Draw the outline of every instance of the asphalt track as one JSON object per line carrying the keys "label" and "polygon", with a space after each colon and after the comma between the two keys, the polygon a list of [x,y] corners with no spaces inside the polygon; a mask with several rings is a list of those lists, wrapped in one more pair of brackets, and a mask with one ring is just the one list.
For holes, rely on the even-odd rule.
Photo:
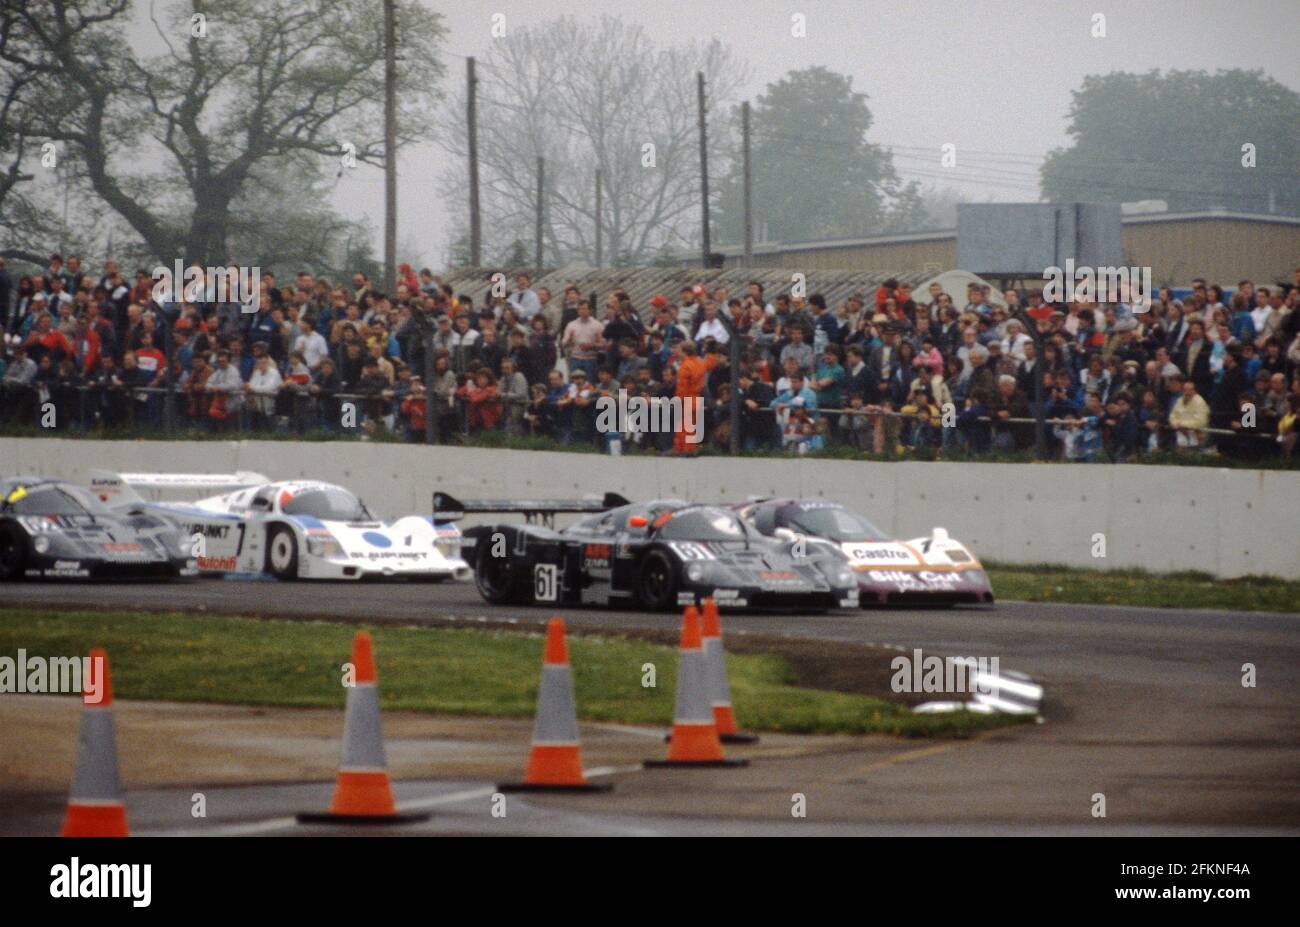
{"label": "asphalt track", "polygon": [[[970,740],[929,743],[868,737],[857,747],[769,760],[760,754],[749,770],[659,774],[624,772],[614,798],[521,796],[511,822],[489,822],[481,812],[490,782],[402,783],[398,798],[439,809],[429,824],[402,829],[420,833],[1209,833],[1300,832],[1300,615],[1003,602],[991,607],[938,610],[873,610],[816,615],[735,615],[724,618],[727,636],[750,633],[842,642],[888,644],[949,655],[998,657],[1003,669],[1026,672],[1045,687],[1044,724],[1004,730]],[[0,589],[0,604],[11,606],[255,614],[368,623],[508,622],[540,627],[551,612],[542,608],[497,609],[482,602],[471,584],[379,585],[204,581],[167,585],[23,585]],[[283,814],[318,802],[329,786],[292,784],[249,790],[248,810],[214,832],[291,833]],[[672,632],[678,616],[591,608],[566,610],[564,617],[573,629]],[[130,795],[146,831],[174,832],[186,823],[147,809],[166,789]],[[725,801],[683,802],[676,774],[724,791]],[[790,793],[808,791],[810,808],[837,810],[794,823],[788,813]],[[1242,686],[1242,666],[1255,665],[1257,686]],[[1092,816],[1097,793],[1105,795],[1106,818]],[[762,792],[781,799],[756,807]]]}

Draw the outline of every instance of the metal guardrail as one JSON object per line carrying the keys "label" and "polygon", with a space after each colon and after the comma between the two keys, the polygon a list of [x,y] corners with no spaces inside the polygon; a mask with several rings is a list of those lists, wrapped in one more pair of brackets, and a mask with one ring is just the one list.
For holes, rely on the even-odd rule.
{"label": "metal guardrail", "polygon": [[[29,408],[18,410],[23,424],[40,424],[42,405],[51,401],[56,408],[56,428],[80,431],[96,428],[119,428],[132,431],[172,434],[186,431],[300,433],[320,431],[359,435],[382,424],[386,432],[402,431],[421,440],[425,429],[403,429],[400,402],[411,395],[394,396],[348,391],[309,391],[306,387],[286,386],[274,393],[157,387],[105,387],[81,385],[68,388],[78,395],[71,423],[57,421],[68,409],[62,408],[57,392],[30,385],[25,401]],[[919,412],[908,413],[882,406],[825,407],[809,410],[816,417],[861,417],[877,421],[902,420],[928,423],[932,416]],[[470,436],[468,400],[457,396],[447,412],[434,415],[438,440]],[[1250,437],[1273,442],[1276,434],[1208,427],[1194,430],[1200,436]],[[14,424],[14,407],[24,405],[24,398],[7,386],[0,404],[0,423]],[[967,420],[989,425],[1035,426],[1036,418],[980,416]],[[777,415],[795,407],[784,403],[777,407],[762,407],[756,412]],[[1079,425],[1079,419],[1045,418],[1048,426]],[[873,444],[898,444],[898,434],[872,437]],[[1161,422],[1158,430],[1166,435],[1186,431]],[[352,419],[344,415],[343,403],[356,403]],[[771,444],[779,447],[781,435],[773,434]],[[844,440],[827,443],[853,444]]]}

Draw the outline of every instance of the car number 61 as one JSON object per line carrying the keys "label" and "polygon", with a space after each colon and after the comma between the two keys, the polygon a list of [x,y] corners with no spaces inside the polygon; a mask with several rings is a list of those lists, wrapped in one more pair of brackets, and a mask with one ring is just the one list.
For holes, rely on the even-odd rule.
{"label": "car number 61", "polygon": [[550,564],[537,564],[534,570],[534,596],[537,601],[553,602],[558,600],[558,569],[556,565]]}

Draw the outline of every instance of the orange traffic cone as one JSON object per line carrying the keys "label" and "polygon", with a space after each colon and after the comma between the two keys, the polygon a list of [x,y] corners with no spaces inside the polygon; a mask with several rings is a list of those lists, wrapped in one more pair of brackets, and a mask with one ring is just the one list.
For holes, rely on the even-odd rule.
{"label": "orange traffic cone", "polygon": [[645,760],[645,767],[687,766],[710,767],[748,765],[748,760],[725,759],[711,708],[702,642],[700,616],[695,605],[685,608],[680,643],[680,653],[674,722],[667,760]]}
{"label": "orange traffic cone", "polygon": [[758,736],[751,733],[740,732],[737,727],[731,702],[718,609],[713,597],[704,599],[702,621],[702,642],[712,711],[721,743],[753,743],[758,741]]}
{"label": "orange traffic cone", "polygon": [[541,682],[529,761],[523,782],[497,785],[500,792],[535,791],[609,791],[613,784],[589,782],[583,773],[571,672],[568,660],[564,621],[554,616],[548,624]]}
{"label": "orange traffic cone", "polygon": [[371,824],[403,823],[427,819],[429,814],[397,814],[384,754],[377,686],[377,675],[369,632],[361,631],[354,638],[352,660],[355,670],[354,686],[348,689],[345,713],[343,755],[329,812],[298,814],[299,823],[348,823]]}
{"label": "orange traffic cone", "polygon": [[61,834],[65,837],[126,837],[129,833],[119,776],[108,659],[103,648],[91,649],[87,677],[83,682],[83,709],[79,738],[77,763]]}

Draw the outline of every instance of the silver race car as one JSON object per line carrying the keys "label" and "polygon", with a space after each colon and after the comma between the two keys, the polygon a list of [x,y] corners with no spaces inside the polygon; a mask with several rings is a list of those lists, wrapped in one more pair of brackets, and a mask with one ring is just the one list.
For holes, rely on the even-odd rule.
{"label": "silver race car", "polygon": [[[267,573],[278,579],[327,579],[334,580],[399,579],[433,581],[470,579],[473,573],[461,554],[461,532],[449,518],[437,521],[429,516],[407,516],[388,523],[374,516],[357,496],[341,486],[313,480],[272,481],[256,473],[196,474],[100,473],[93,474],[92,489],[121,509],[157,513],[177,522],[191,545],[198,570],[203,574],[258,575]],[[141,495],[210,490],[216,488],[234,490],[188,502],[148,500]]]}
{"label": "silver race car", "polygon": [[0,580],[45,579],[163,579],[192,574],[180,527],[171,519],[150,514],[112,511],[98,496],[71,482],[37,477],[17,477],[0,480]]}

